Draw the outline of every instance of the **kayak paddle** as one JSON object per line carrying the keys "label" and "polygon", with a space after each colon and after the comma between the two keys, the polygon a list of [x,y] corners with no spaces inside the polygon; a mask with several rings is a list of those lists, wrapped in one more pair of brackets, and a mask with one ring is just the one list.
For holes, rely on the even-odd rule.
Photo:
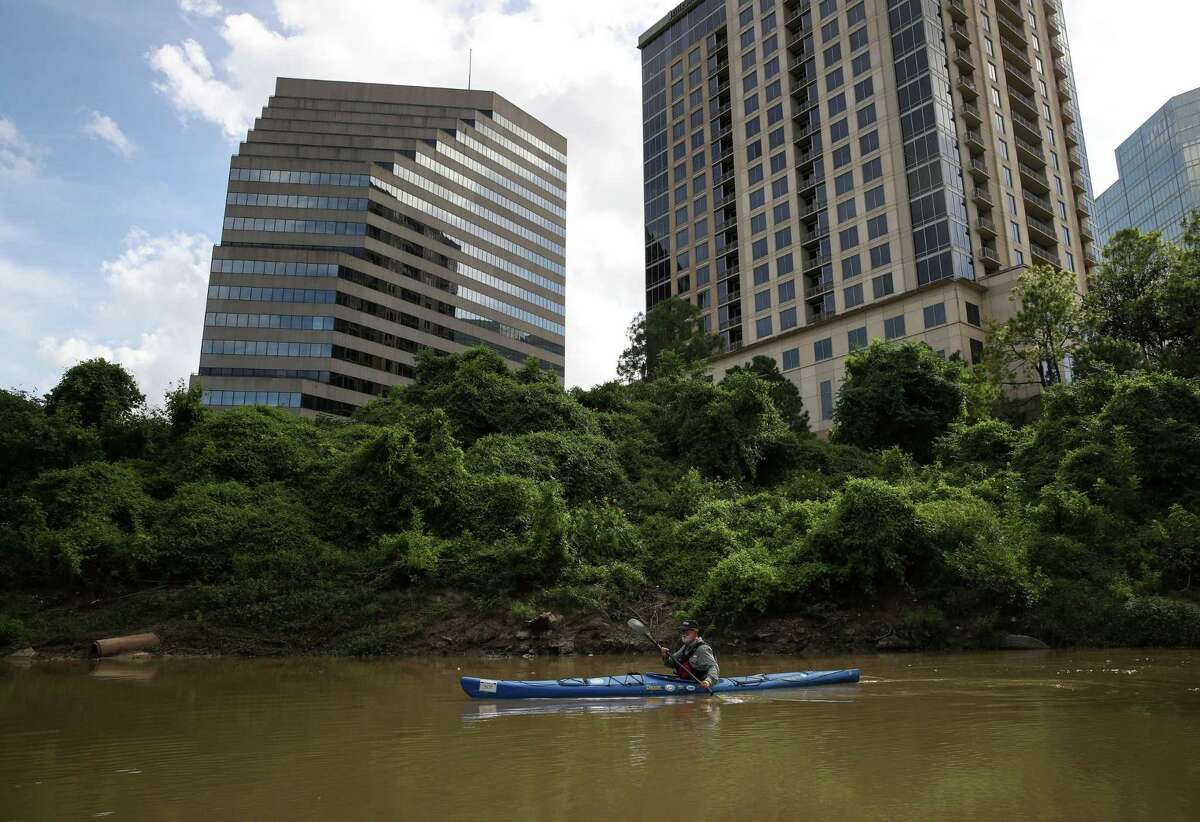
{"label": "kayak paddle", "polygon": [[[635,618],[631,618],[627,621],[627,625],[630,629],[634,633],[644,637],[658,648],[663,646],[656,640],[645,625],[639,620]],[[696,683],[702,687],[710,696],[716,696],[710,687],[705,687],[700,679],[688,668],[687,672]]]}

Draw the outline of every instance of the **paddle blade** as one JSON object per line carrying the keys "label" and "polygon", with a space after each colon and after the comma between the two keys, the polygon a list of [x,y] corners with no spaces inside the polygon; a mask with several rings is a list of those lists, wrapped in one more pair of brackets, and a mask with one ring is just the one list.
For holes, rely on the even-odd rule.
{"label": "paddle blade", "polygon": [[648,639],[657,645],[657,641],[654,640],[647,627],[639,620],[635,618],[632,618],[627,621],[627,625],[630,629],[633,632]]}

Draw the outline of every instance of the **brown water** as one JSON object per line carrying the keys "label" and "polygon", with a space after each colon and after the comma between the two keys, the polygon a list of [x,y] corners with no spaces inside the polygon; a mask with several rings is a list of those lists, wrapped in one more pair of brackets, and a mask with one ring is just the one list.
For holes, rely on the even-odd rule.
{"label": "brown water", "polygon": [[500,678],[552,678],[644,669],[647,659],[592,658],[487,660],[458,658],[366,662],[331,660],[173,660],[143,664],[0,666],[0,821],[97,818],[148,820],[235,819],[643,820],[687,816],[703,820],[782,819],[1200,819],[1200,652],[1106,651],[952,655],[869,655],[852,659],[722,658],[724,672],[861,666],[862,684],[738,697],[572,703],[469,701],[456,684],[464,671]]}

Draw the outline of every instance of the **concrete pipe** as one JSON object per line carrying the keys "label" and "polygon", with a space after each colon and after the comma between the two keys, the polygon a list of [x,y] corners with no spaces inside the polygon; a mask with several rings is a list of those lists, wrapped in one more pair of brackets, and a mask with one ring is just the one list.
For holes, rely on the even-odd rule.
{"label": "concrete pipe", "polygon": [[111,657],[119,654],[146,650],[156,647],[161,643],[159,637],[153,633],[146,633],[96,640],[91,644],[91,656],[95,658]]}

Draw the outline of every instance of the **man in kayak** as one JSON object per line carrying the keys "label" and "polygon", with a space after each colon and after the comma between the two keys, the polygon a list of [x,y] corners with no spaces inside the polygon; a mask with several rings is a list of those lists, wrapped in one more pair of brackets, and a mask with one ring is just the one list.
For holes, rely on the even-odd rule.
{"label": "man in kayak", "polygon": [[664,661],[669,668],[673,668],[679,677],[690,681],[693,674],[703,688],[711,688],[719,679],[719,667],[711,648],[700,635],[698,623],[692,620],[684,620],[680,626],[681,646],[673,655],[666,646],[659,646]]}

